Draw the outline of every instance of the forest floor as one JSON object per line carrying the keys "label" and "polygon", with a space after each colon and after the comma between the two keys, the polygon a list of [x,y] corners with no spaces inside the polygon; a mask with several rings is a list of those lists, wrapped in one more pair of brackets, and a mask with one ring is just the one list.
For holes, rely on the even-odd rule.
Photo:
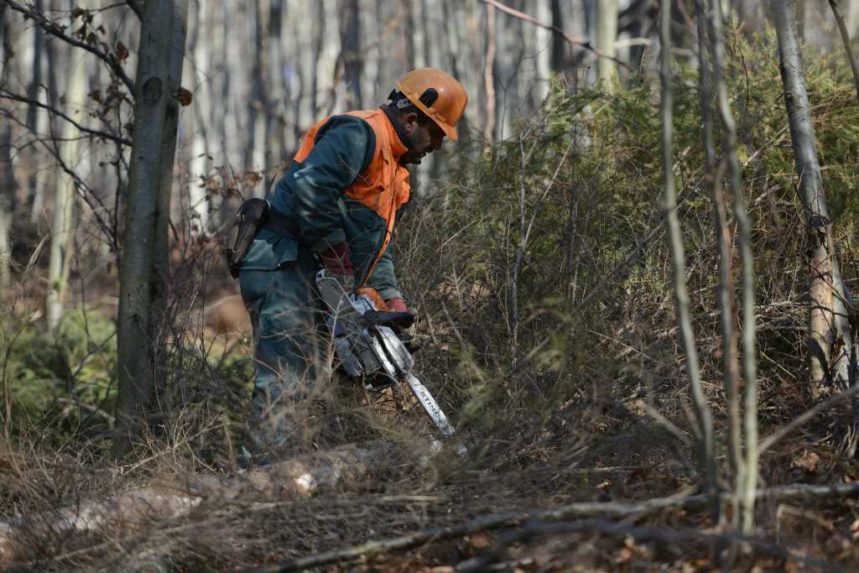
{"label": "forest floor", "polygon": [[[129,463],[112,465],[84,450],[47,455],[39,451],[6,451],[2,458],[4,506],[15,507],[17,516],[42,515],[9,535],[3,549],[7,571],[95,570],[104,571],[295,571],[301,558],[322,558],[311,570],[331,572],[417,572],[504,571],[525,573],[575,571],[855,571],[859,566],[859,502],[841,494],[807,497],[798,493],[759,501],[756,514],[758,528],[754,536],[740,537],[725,525],[714,524],[703,504],[695,500],[697,477],[688,447],[662,424],[638,411],[637,403],[568,408],[555,414],[551,423],[538,433],[511,418],[505,429],[488,436],[463,432],[471,453],[462,461],[447,449],[430,459],[425,440],[407,428],[423,425],[417,410],[394,415],[385,405],[358,398],[347,404],[341,395],[326,419],[335,425],[360,420],[345,432],[356,437],[358,449],[378,439],[390,445],[381,455],[371,454],[363,471],[351,473],[348,467],[322,473],[330,482],[309,493],[298,494],[277,483],[259,484],[265,468],[242,470],[225,458],[202,460],[191,435]],[[763,463],[763,489],[785,484],[850,483],[859,475],[859,463],[843,461],[823,443],[814,444],[798,434],[770,451]],[[103,500],[140,487],[195,502],[186,509],[165,511],[153,497],[144,499],[149,510],[126,510],[96,518],[89,500]],[[61,508],[71,508],[72,521],[99,520],[95,527],[59,525],[53,517]],[[310,444],[303,455],[308,469],[327,452]],[[326,552],[355,548],[351,558],[325,563]],[[14,530],[15,519],[8,519],[4,531]],[[229,496],[223,490],[243,481]],[[319,434],[321,443],[334,438]]]}

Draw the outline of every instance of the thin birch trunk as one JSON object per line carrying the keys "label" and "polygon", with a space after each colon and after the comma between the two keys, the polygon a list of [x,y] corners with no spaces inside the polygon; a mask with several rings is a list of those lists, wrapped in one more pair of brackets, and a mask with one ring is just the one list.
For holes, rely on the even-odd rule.
{"label": "thin birch trunk", "polygon": [[324,4],[324,0],[320,0],[313,6],[314,14],[311,25],[312,31],[312,56],[311,77],[311,116],[315,118],[320,109],[319,96],[319,65],[322,54],[325,31]]}
{"label": "thin birch trunk", "polygon": [[405,55],[408,69],[416,69],[416,60],[414,24],[414,17],[412,4],[412,0],[401,0],[403,13],[403,35],[406,53]]}
{"label": "thin birch trunk", "polygon": [[835,280],[833,264],[835,257],[832,222],[829,216],[816,149],[816,143],[807,92],[802,71],[801,56],[795,25],[793,3],[788,0],[771,0],[773,21],[777,32],[782,80],[797,173],[799,177],[798,193],[804,208],[809,241],[810,309],[809,315],[810,377],[812,397],[819,399],[836,387],[842,387],[848,382],[848,351],[852,346],[852,337],[848,323],[843,285]]}
{"label": "thin birch trunk", "polygon": [[[3,120],[0,124],[0,303],[4,302],[11,280],[10,264],[11,256],[11,226],[17,186],[14,175],[12,159],[12,140],[11,121]],[[2,71],[0,71],[0,84],[5,85],[8,79],[9,71],[9,62],[12,57],[12,44],[10,38],[10,28],[8,24],[5,4],[0,3],[0,47],[2,47]],[[6,426],[10,422],[5,414],[4,419]]]}
{"label": "thin birch trunk", "polygon": [[758,472],[757,386],[755,336],[756,329],[754,304],[755,296],[754,260],[751,245],[751,224],[747,211],[740,167],[736,153],[737,137],[734,119],[730,109],[730,100],[724,75],[725,63],[725,51],[722,24],[724,17],[721,8],[721,3],[717,0],[710,14],[710,31],[714,70],[714,80],[723,132],[723,161],[727,161],[729,186],[733,199],[733,211],[737,226],[742,265],[742,361],[745,386],[743,427],[746,447],[742,475],[742,489],[736,493],[741,494],[741,531],[750,535],[754,528],[754,506]]}
{"label": "thin birch trunk", "polygon": [[484,67],[483,68],[483,78],[485,98],[485,105],[486,121],[484,131],[484,138],[487,145],[492,143],[495,139],[496,119],[495,70],[496,38],[496,10],[494,5],[486,4],[485,8],[486,26]]}
{"label": "thin birch trunk", "polygon": [[[69,269],[69,261],[74,225],[75,183],[71,177],[65,176],[57,182],[54,198],[52,218],[50,252],[48,275],[48,290],[46,304],[46,320],[49,331],[55,335],[62,319],[63,311],[63,301]],[[73,118],[85,110],[86,100],[86,87],[85,54],[73,49],[70,55],[70,64],[67,68],[67,80],[65,94],[66,115]],[[78,160],[78,144],[81,134],[70,122],[65,122],[62,131],[62,142],[58,143],[62,160],[65,165],[74,167]]]}
{"label": "thin birch trunk", "polygon": [[[211,151],[209,145],[209,110],[213,92],[211,88],[209,44],[208,32],[212,23],[198,0],[195,4],[195,32],[189,47],[194,56],[193,62],[194,92],[192,145],[192,156],[190,161],[189,194],[190,209],[193,213],[191,227],[198,226],[197,231],[204,233],[209,232],[209,208],[206,191],[202,184],[204,178],[208,176]],[[201,35],[206,31],[206,36]]]}
{"label": "thin birch trunk", "polygon": [[845,49],[849,65],[850,65],[857,97],[859,101],[859,68],[853,51],[847,26],[837,4],[837,0],[829,0],[829,4],[838,27]]}
{"label": "thin birch trunk", "polygon": [[678,214],[673,167],[673,128],[670,26],[670,0],[662,0],[660,4],[660,74],[662,93],[661,109],[662,129],[662,169],[664,193],[664,201],[674,277],[674,290],[677,307],[680,337],[686,359],[693,400],[700,436],[700,455],[706,481],[705,490],[713,501],[713,517],[717,520],[720,508],[717,496],[717,475],[711,414],[701,381],[685,275],[686,271],[685,256]]}
{"label": "thin birch trunk", "polygon": [[283,32],[282,23],[284,8],[283,3],[279,0],[269,0],[268,25],[265,34],[264,49],[268,54],[268,67],[266,81],[263,86],[266,105],[264,146],[265,144],[265,168],[266,180],[275,176],[284,159],[283,144],[284,110],[283,101],[289,94],[289,86],[285,85],[282,91],[278,88],[285,83],[282,79],[284,74],[284,58],[288,56],[282,52],[278,43]]}
{"label": "thin birch trunk", "polygon": [[117,432],[114,450],[118,455],[127,450],[149,411],[155,389],[156,367],[156,320],[166,287],[163,283],[166,254],[156,252],[157,248],[165,248],[167,220],[169,213],[170,173],[164,170],[172,170],[178,112],[175,94],[184,46],[187,0],[148,0],[145,5],[142,24],[136,85],[132,154],[129,178],[124,247],[120,272],[120,295],[117,330],[118,346],[117,364],[119,392],[117,402]]}
{"label": "thin birch trunk", "polygon": [[[568,44],[560,33],[552,32],[551,55],[551,69],[556,73],[561,73],[566,67]],[[561,0],[551,0],[551,23],[554,28],[560,30],[564,30],[564,25],[563,10],[561,4]]]}
{"label": "thin birch trunk", "polygon": [[603,56],[597,60],[598,78],[607,93],[614,93],[618,87],[618,76],[617,65],[611,58],[615,58],[615,43],[617,38],[618,16],[618,0],[597,0],[597,24],[596,35],[597,51]]}
{"label": "thin birch trunk", "polygon": [[265,137],[268,112],[268,106],[265,82],[265,71],[268,66],[268,52],[265,45],[267,6],[263,6],[264,0],[255,0],[251,6],[252,14],[249,18],[248,33],[252,36],[248,41],[254,45],[254,53],[251,74],[251,92],[248,104],[248,112],[249,124],[248,128],[249,143],[246,151],[245,168],[259,170],[266,174],[268,168],[266,157],[266,142]]}
{"label": "thin birch trunk", "polygon": [[732,238],[728,224],[725,200],[722,185],[723,168],[717,166],[714,138],[714,123],[712,109],[713,87],[707,57],[711,46],[707,42],[708,17],[712,17],[712,8],[708,0],[696,0],[696,12],[699,47],[699,91],[702,120],[702,137],[706,160],[706,178],[710,187],[714,210],[714,229],[717,240],[719,257],[719,283],[717,291],[722,339],[723,369],[723,383],[726,395],[728,418],[728,457],[734,494],[731,498],[732,508],[731,514],[735,528],[739,525],[739,495],[743,481],[742,434],[739,389],[739,363],[734,315],[735,309],[732,255]]}

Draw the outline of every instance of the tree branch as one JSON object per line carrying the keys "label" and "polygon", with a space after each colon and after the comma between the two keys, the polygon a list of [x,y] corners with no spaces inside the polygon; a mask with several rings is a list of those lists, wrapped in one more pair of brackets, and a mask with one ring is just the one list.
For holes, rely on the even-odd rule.
{"label": "tree branch", "polygon": [[135,93],[135,83],[125,72],[120,63],[112,54],[105,53],[87,43],[74,38],[66,34],[63,27],[32,7],[28,7],[15,0],[3,0],[11,9],[20,13],[26,18],[30,18],[45,31],[55,37],[91,53],[104,62],[109,68],[126,86],[133,98]]}
{"label": "tree branch", "polygon": [[[365,559],[389,551],[407,549],[431,542],[454,538],[482,531],[508,528],[543,521],[562,521],[578,518],[598,517],[605,518],[621,518],[646,514],[667,509],[686,509],[699,508],[711,502],[710,496],[701,494],[686,496],[672,496],[647,500],[636,503],[606,502],[591,502],[575,503],[551,510],[488,515],[466,522],[451,526],[424,529],[404,536],[369,542],[348,548],[331,551],[248,570],[254,573],[275,573],[299,571],[318,566],[361,558]],[[794,500],[800,498],[843,497],[859,495],[859,483],[826,486],[799,484],[756,491],[756,497],[776,500],[788,498]]]}
{"label": "tree branch", "polygon": [[597,57],[612,61],[629,71],[633,71],[631,66],[627,63],[615,57],[604,54],[600,52],[591,45],[590,41],[571,37],[564,30],[540,21],[529,15],[510,7],[495,0],[479,0],[483,3],[492,6],[505,13],[519,19],[550,31],[562,38],[571,45],[576,46],[591,52]]}
{"label": "tree branch", "polygon": [[0,99],[5,99],[30,104],[42,109],[46,110],[50,113],[61,118],[70,123],[76,128],[83,133],[115,142],[127,146],[131,146],[131,141],[123,137],[99,130],[83,126],[61,111],[48,105],[21,95],[10,92],[0,87]]}

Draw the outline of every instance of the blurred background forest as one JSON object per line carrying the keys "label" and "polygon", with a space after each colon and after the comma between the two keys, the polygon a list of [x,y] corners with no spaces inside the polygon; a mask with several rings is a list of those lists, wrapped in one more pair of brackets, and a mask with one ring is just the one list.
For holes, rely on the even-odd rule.
{"label": "blurred background forest", "polygon": [[[236,505],[225,510],[233,546],[185,532],[169,538],[156,526],[64,544],[39,529],[14,562],[112,570],[118,564],[100,544],[107,537],[134,559],[169,554],[175,569],[226,568],[345,545],[368,535],[349,510],[366,503],[378,534],[398,533],[504,508],[524,510],[572,500],[644,499],[672,493],[706,481],[697,448],[701,432],[675,308],[660,159],[659,3],[654,0],[323,0],[188,1],[171,190],[165,310],[155,329],[166,373],[145,438],[147,449],[131,462],[112,462],[108,452],[116,423],[119,268],[130,239],[124,234],[134,125],[134,87],[143,1],[0,0],[0,373],[4,398],[0,509],[5,517],[31,514],[168,476],[235,471],[253,375],[249,323],[221,254],[241,199],[265,195],[311,125],[328,114],[379,106],[406,70],[435,66],[459,78],[471,97],[460,136],[413,171],[414,201],[400,228],[395,257],[405,293],[431,343],[418,356],[418,372],[474,446],[467,478],[442,464],[415,483],[414,469],[388,468],[391,491],[437,493],[446,503],[389,521],[382,502],[345,498],[337,524],[326,524],[309,504],[266,509],[266,532]],[[821,391],[809,382],[809,235],[798,185],[770,2],[724,1],[725,76],[754,254],[758,417],[764,437],[841,389]],[[675,174],[689,294],[704,395],[711,405],[721,488],[730,480],[731,451],[718,294],[720,261],[710,187],[727,172],[715,170],[702,143],[699,28],[695,0],[674,0],[670,4]],[[859,292],[859,93],[832,6],[839,10],[854,54],[859,32],[859,1],[795,1],[796,21],[837,261],[847,291]],[[760,461],[761,485],[853,482],[859,473],[854,457],[859,426],[852,401],[842,399],[783,440],[768,445]],[[757,506],[761,535],[849,569],[859,561],[853,542],[859,509],[852,501],[805,510],[771,502]],[[412,440],[409,430],[329,388],[307,412],[296,454],[369,439]],[[662,562],[682,571],[686,555],[634,546],[610,534],[588,538],[595,551],[576,559],[611,571],[629,553],[645,567]],[[291,545],[274,531],[291,521],[315,528],[317,541]],[[733,243],[738,221],[728,214],[729,253],[740,285],[740,246]],[[569,532],[570,540],[548,560],[570,552],[583,534]],[[659,516],[660,523],[689,526],[682,515]],[[482,547],[448,549],[462,559]],[[716,142],[729,137],[717,126]]]}

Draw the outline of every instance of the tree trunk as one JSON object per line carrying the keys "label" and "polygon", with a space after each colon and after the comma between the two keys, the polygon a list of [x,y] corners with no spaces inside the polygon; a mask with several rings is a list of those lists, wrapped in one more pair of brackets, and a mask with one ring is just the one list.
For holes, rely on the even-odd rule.
{"label": "tree trunk", "polygon": [[673,129],[670,26],[671,20],[670,8],[671,0],[662,0],[660,4],[660,77],[661,81],[662,165],[664,204],[674,280],[674,288],[680,339],[686,359],[686,368],[690,380],[693,402],[700,438],[700,458],[705,480],[705,492],[713,498],[714,518],[719,514],[719,503],[717,497],[717,476],[711,412],[703,389],[692,322],[686,279],[685,255],[677,207],[674,172],[673,149]]}
{"label": "tree trunk", "polygon": [[[8,290],[11,278],[10,273],[11,247],[11,226],[17,185],[14,176],[12,160],[12,142],[11,121],[3,120],[0,124],[0,303],[2,303]],[[6,19],[6,3],[0,3],[0,47],[2,47],[2,75],[0,75],[0,84],[5,85],[8,79],[9,63],[12,57],[12,47],[10,37],[10,27]]]}
{"label": "tree trunk", "polygon": [[607,94],[615,92],[618,86],[618,77],[617,66],[610,58],[615,58],[615,44],[617,37],[618,15],[618,0],[597,0],[597,28],[596,32],[597,50],[601,55],[597,62],[598,72],[598,78]]}
{"label": "tree trunk", "polygon": [[[745,460],[741,471],[738,465],[737,472],[742,478],[741,486],[736,493],[740,496],[742,512],[741,531],[751,535],[754,527],[754,506],[758,472],[757,382],[755,336],[756,329],[755,316],[755,294],[754,261],[751,245],[751,223],[747,212],[740,165],[736,154],[737,140],[736,126],[730,107],[730,102],[725,75],[725,50],[722,24],[724,17],[719,0],[713,3],[710,18],[710,27],[714,69],[714,79],[720,116],[723,128],[723,161],[727,161],[729,186],[733,199],[733,208],[739,242],[742,265],[742,315],[743,319],[742,338],[742,359],[745,382],[744,413]],[[730,406],[731,425],[735,424],[736,406]],[[732,399],[738,399],[736,385],[729,389]]]}
{"label": "tree trunk", "polygon": [[[75,182],[70,176],[59,178],[55,190],[52,217],[50,255],[48,274],[48,290],[46,304],[46,320],[49,331],[55,335],[61,321],[63,312],[63,300],[69,271],[68,266],[74,228]],[[86,104],[86,91],[87,85],[85,68],[86,54],[74,49],[70,55],[70,60],[67,72],[68,79],[64,96],[66,113],[70,117],[82,117]],[[70,123],[65,121],[62,132],[62,141],[58,143],[63,163],[72,169],[78,161],[78,141],[82,134]]]}
{"label": "tree trunk", "polygon": [[[551,47],[551,68],[553,72],[560,73],[564,71],[567,59],[566,56],[568,48],[567,43],[560,33],[553,33]],[[561,4],[561,0],[551,0],[551,22],[553,27],[559,30],[564,30],[563,10]]]}
{"label": "tree trunk", "polygon": [[[732,251],[733,240],[729,223],[722,180],[724,172],[724,164],[717,166],[714,132],[714,122],[712,106],[713,85],[707,57],[714,45],[707,42],[708,19],[714,18],[712,3],[707,0],[696,0],[696,12],[699,42],[699,92],[702,121],[702,139],[706,161],[706,179],[711,187],[714,215],[714,230],[718,245],[719,263],[719,280],[717,295],[722,341],[723,363],[723,384],[725,392],[728,427],[727,444],[731,483],[735,493],[741,491],[743,483],[742,433],[739,388],[739,361],[737,345],[737,332],[735,326],[735,289],[733,276]],[[735,528],[739,525],[739,497],[735,494],[731,499],[731,517]],[[719,65],[719,59],[714,55],[714,64]],[[710,37],[716,33],[711,27]]]}
{"label": "tree trunk", "polygon": [[189,49],[193,54],[193,86],[194,102],[193,111],[191,155],[189,170],[189,200],[192,217],[190,227],[192,232],[197,231],[205,234],[209,229],[209,207],[206,190],[201,184],[209,174],[211,149],[209,145],[210,121],[209,109],[213,92],[211,88],[210,45],[208,34],[212,21],[203,10],[199,3],[195,3],[196,8],[194,16],[195,30]]}
{"label": "tree trunk", "polygon": [[496,131],[496,107],[495,84],[496,26],[497,19],[495,5],[486,4],[485,11],[486,24],[484,65],[483,70],[486,121],[484,129],[484,138],[487,145],[492,143],[495,139]]}
{"label": "tree trunk", "polygon": [[117,329],[118,345],[117,369],[118,373],[117,432],[114,452],[122,453],[129,447],[149,409],[155,388],[157,349],[156,331],[159,308],[166,289],[165,274],[170,188],[178,113],[176,96],[186,33],[187,0],[148,0],[145,5],[141,33],[135,99],[134,126],[123,253],[120,272],[120,297]]}
{"label": "tree trunk", "polygon": [[852,337],[848,324],[843,285],[837,275],[832,223],[829,216],[816,149],[816,143],[810,108],[802,70],[800,49],[797,38],[793,3],[788,0],[771,0],[773,22],[777,33],[782,81],[799,184],[797,190],[805,212],[809,244],[810,302],[810,334],[808,343],[810,348],[810,379],[812,396],[817,399],[830,392],[835,385],[841,387],[848,382],[848,354],[852,346]]}
{"label": "tree trunk", "polygon": [[838,7],[837,0],[829,0],[829,4],[843,42],[846,54],[851,70],[854,82],[854,86],[857,94],[857,100],[859,100],[859,65],[858,65],[852,49],[849,30],[842,16]]}
{"label": "tree trunk", "polygon": [[358,0],[342,0],[341,9],[340,31],[341,43],[341,56],[344,69],[344,74],[347,90],[347,97],[346,106],[350,109],[363,109],[363,102],[361,84],[361,78],[363,74],[363,57],[361,49],[360,20],[360,14]]}

